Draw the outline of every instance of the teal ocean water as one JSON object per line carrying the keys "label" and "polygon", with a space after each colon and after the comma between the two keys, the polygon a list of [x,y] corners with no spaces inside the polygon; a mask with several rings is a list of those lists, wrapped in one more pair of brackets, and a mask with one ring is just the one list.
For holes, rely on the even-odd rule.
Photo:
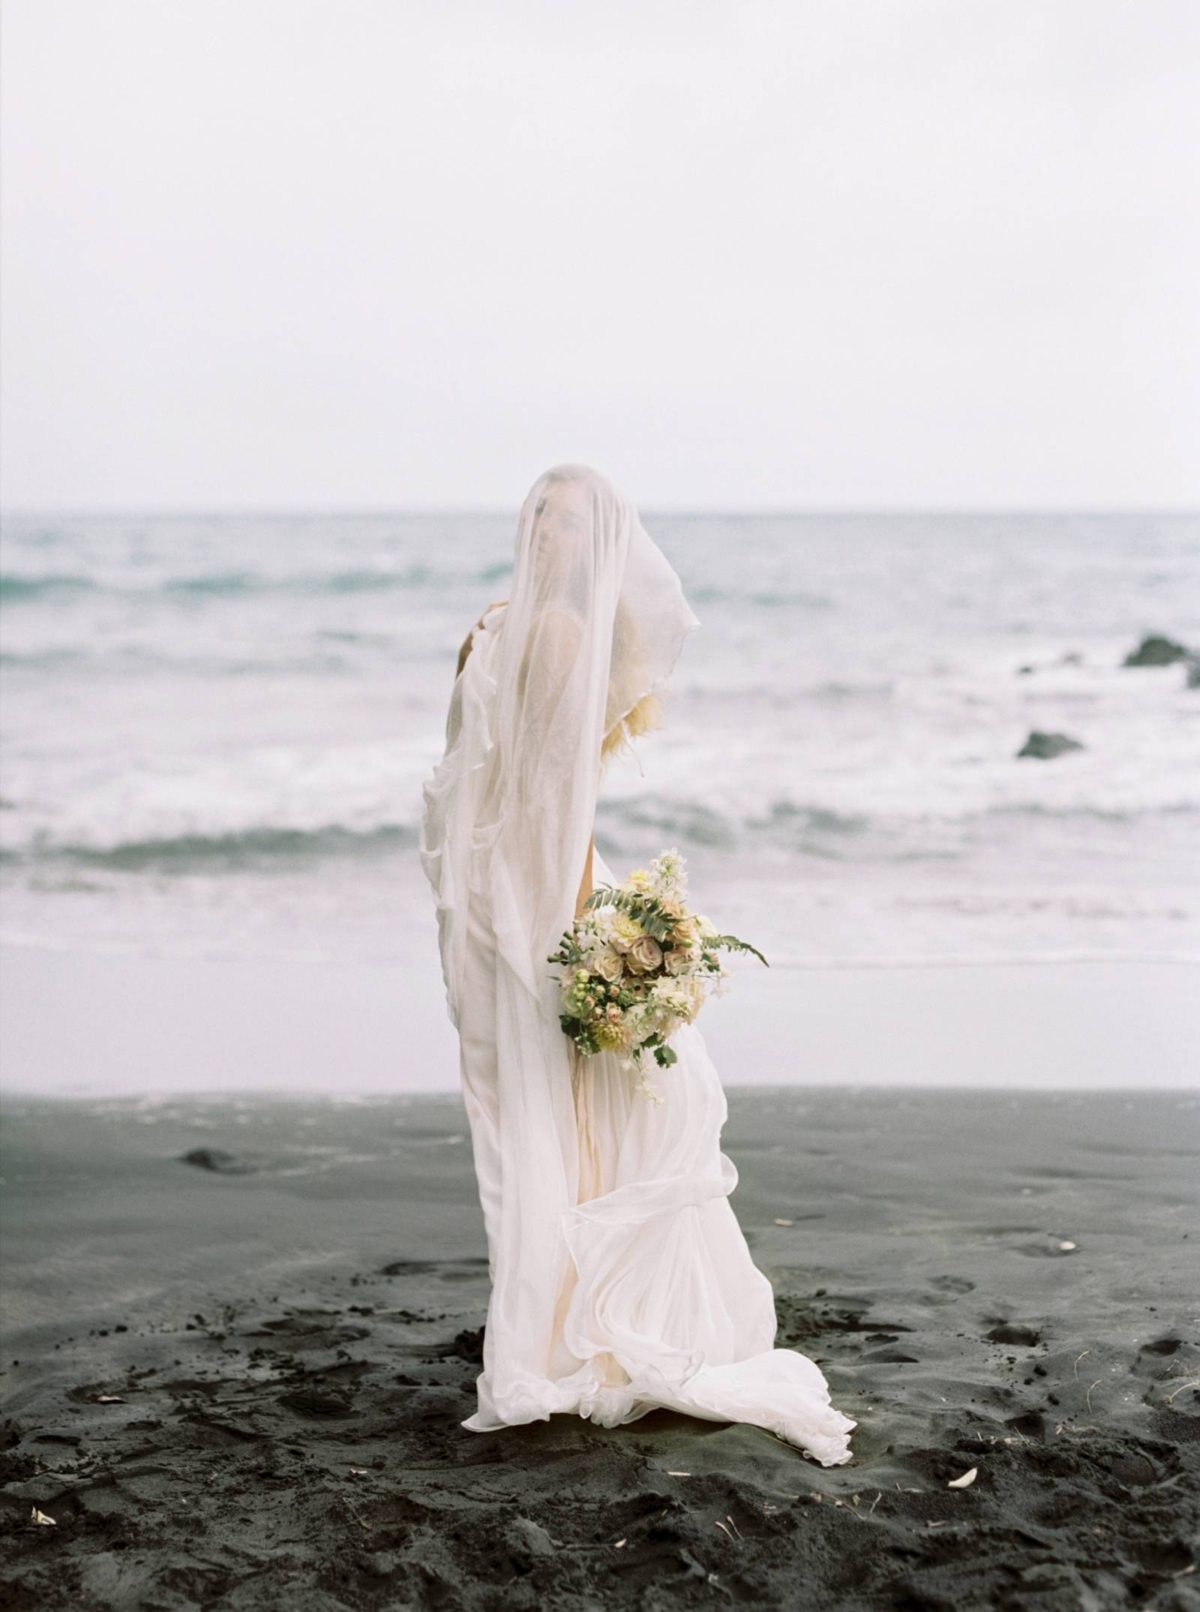
{"label": "teal ocean water", "polygon": [[[669,695],[667,727],[609,770],[596,831],[609,862],[629,867],[671,844],[685,852],[698,905],[770,949],[775,964],[901,965],[915,961],[1090,957],[1200,957],[1196,844],[1200,841],[1200,689],[1187,687],[1186,666],[1126,669],[1121,661],[1145,633],[1164,633],[1200,649],[1200,519],[1191,516],[645,515],[647,525],[675,564],[703,627],[688,642]],[[423,781],[440,753],[455,655],[469,623],[506,589],[515,519],[512,515],[300,517],[10,517],[4,524],[0,592],[3,772],[0,854],[4,938],[14,944],[162,954],[427,960],[434,944],[429,895],[415,858]],[[1048,762],[1016,757],[1032,728],[1067,733],[1083,746]]]}

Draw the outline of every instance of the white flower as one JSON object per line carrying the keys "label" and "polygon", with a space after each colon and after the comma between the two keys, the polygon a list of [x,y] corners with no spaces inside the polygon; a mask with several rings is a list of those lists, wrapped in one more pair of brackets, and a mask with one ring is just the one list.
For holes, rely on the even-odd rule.
{"label": "white flower", "polygon": [[684,860],[676,847],[662,853],[650,863],[654,894],[661,898],[676,897],[682,899],[686,894],[687,883]]}
{"label": "white flower", "polygon": [[633,945],[644,933],[637,921],[626,914],[619,914],[614,917],[608,938],[610,943],[618,952],[627,953]]}
{"label": "white flower", "polygon": [[662,950],[657,941],[650,935],[642,934],[632,943],[627,954],[628,967],[635,973],[650,973],[661,965],[663,958]]}
{"label": "white flower", "polygon": [[593,972],[608,984],[615,984],[622,976],[625,966],[621,954],[607,943],[598,949],[592,961]]}
{"label": "white flower", "polygon": [[693,1015],[692,996],[690,988],[678,986],[673,980],[661,979],[655,983],[651,995],[653,1017],[662,1034],[667,1034],[680,1022],[690,1019]]}
{"label": "white flower", "polygon": [[635,1004],[626,1010],[625,1021],[633,1044],[639,1044],[654,1030],[654,1016],[644,1004]]}

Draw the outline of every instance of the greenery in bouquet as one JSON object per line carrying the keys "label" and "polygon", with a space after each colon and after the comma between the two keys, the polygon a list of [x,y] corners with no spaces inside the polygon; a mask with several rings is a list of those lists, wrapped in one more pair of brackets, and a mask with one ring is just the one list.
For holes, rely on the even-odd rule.
{"label": "greenery in bouquet", "polygon": [[767,963],[757,949],[734,936],[720,933],[708,918],[688,910],[685,861],[677,850],[666,850],[645,868],[634,870],[621,885],[599,885],[549,961],[557,965],[561,991],[560,1024],[580,1054],[586,1058],[608,1050],[618,1055],[625,1069],[636,1069],[648,1052],[664,1069],[677,1061],[668,1040],[675,1031],[694,1020],[708,994],[723,994],[728,974],[720,951],[747,951]]}

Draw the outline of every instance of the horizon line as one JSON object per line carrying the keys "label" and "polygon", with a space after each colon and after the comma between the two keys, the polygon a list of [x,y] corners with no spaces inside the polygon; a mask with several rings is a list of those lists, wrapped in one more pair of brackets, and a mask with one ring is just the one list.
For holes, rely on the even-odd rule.
{"label": "horizon line", "polygon": [[[694,505],[638,503],[637,512],[651,517],[694,516],[716,517],[879,516],[1199,516],[1200,507],[1174,504],[1110,505],[1056,504],[928,504]],[[508,506],[490,504],[338,505],[265,505],[153,506],[119,505],[93,506],[0,506],[0,520],[19,518],[51,519],[101,518],[198,519],[259,518],[264,519],[319,518],[421,518],[435,516],[510,517],[520,504]]]}

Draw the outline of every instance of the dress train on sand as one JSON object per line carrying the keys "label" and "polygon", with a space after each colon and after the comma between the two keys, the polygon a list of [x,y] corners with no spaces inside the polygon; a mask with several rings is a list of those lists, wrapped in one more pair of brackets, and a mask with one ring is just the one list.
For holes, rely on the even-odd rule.
{"label": "dress train on sand", "polygon": [[[654,1076],[659,1104],[639,1093],[613,1053],[569,1060],[578,1149],[578,1198],[560,1213],[561,1237],[569,1254],[556,1300],[547,1373],[525,1375],[499,1390],[486,1371],[480,1382],[479,1409],[464,1425],[479,1432],[571,1411],[610,1427],[633,1421],[660,1406],[711,1420],[758,1424],[831,1466],[851,1460],[848,1439],[856,1423],[832,1406],[827,1381],[816,1363],[792,1349],[775,1349],[776,1317],[772,1285],[756,1267],[729,1200],[738,1172],[719,1144],[727,1112],[724,1090],[697,1026],[691,1025],[671,1037],[678,1062]],[[489,957],[486,926],[476,928],[469,968],[485,977],[495,964]],[[485,1140],[475,1153],[481,1181],[499,1183],[505,1171]],[[488,1093],[477,1090],[480,1068],[464,1063],[463,1078],[474,1112],[488,1105]],[[598,852],[593,866],[596,882],[616,882]],[[476,1044],[468,1014],[466,1042]]]}

